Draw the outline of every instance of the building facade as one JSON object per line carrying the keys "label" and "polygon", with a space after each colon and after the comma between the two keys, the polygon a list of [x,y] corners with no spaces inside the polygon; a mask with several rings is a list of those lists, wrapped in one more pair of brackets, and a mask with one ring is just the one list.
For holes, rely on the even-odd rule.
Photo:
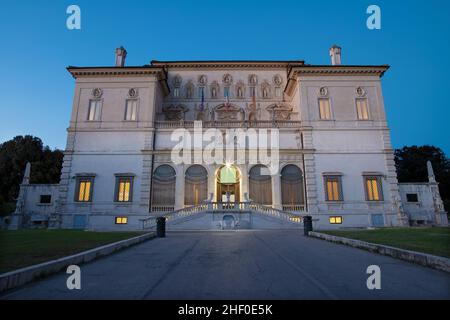
{"label": "building facade", "polygon": [[[140,229],[153,217],[165,215],[179,228],[244,228],[287,227],[300,222],[304,215],[312,216],[316,228],[404,226],[414,223],[446,224],[447,220],[433,175],[428,185],[398,185],[382,91],[381,78],[389,66],[350,66],[341,64],[341,49],[335,46],[330,49],[332,65],[312,65],[299,61],[155,61],[143,66],[125,66],[126,51],[123,47],[116,50],[116,64],[112,67],[67,67],[75,82],[74,98],[60,183],[43,193],[52,195],[44,215],[39,207],[27,210],[27,203],[33,201],[26,194],[31,192],[25,176],[12,224],[16,226],[33,221],[30,216],[43,216],[43,221],[56,228],[77,228],[103,230]],[[236,152],[219,157],[221,147],[233,146]],[[417,199],[406,194],[421,194]],[[216,160],[205,159],[208,154]]]}

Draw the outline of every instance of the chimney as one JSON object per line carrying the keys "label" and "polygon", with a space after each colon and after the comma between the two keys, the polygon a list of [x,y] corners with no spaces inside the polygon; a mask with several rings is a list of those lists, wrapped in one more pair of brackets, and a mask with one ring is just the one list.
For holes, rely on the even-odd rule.
{"label": "chimney", "polygon": [[341,65],[341,49],[339,46],[335,45],[333,45],[330,49],[329,53],[330,53],[332,65]]}
{"label": "chimney", "polygon": [[125,61],[127,53],[127,52],[123,46],[120,46],[122,47],[116,49],[115,52],[115,66],[118,67],[124,67],[125,65]]}

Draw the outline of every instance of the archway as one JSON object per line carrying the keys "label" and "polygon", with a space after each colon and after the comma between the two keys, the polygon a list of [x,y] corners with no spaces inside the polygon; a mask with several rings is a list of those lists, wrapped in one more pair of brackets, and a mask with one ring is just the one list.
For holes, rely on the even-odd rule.
{"label": "archway", "polygon": [[282,204],[283,210],[292,211],[298,211],[303,209],[304,203],[304,196],[303,177],[302,172],[298,166],[290,164],[284,167],[281,171],[281,182]]}
{"label": "archway", "polygon": [[252,167],[249,173],[249,195],[250,199],[257,203],[272,206],[272,191],[271,176],[269,170],[266,166],[262,165],[256,165]]}
{"label": "archway", "polygon": [[157,167],[153,174],[152,189],[152,206],[151,211],[157,212],[160,211],[170,211],[174,210],[175,202],[175,192],[176,172],[171,166],[167,165],[162,165]]}
{"label": "archway", "polygon": [[186,171],[185,178],[185,198],[184,203],[189,206],[201,204],[205,200],[207,200],[207,184],[208,176],[207,172],[205,168],[199,165],[194,165],[189,167]]}
{"label": "archway", "polygon": [[217,184],[217,202],[240,202],[240,174],[238,169],[233,165],[225,165],[220,168],[217,172],[216,178]]}

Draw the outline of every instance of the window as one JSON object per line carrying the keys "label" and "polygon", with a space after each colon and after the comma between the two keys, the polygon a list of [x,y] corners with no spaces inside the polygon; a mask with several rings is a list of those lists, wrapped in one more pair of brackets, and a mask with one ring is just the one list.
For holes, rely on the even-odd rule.
{"label": "window", "polygon": [[115,224],[127,224],[127,217],[115,217]]}
{"label": "window", "polygon": [[366,196],[366,200],[369,201],[381,201],[383,200],[381,184],[381,177],[377,176],[366,176],[365,178]]}
{"label": "window", "polygon": [[92,198],[92,193],[93,177],[77,177],[76,191],[75,196],[75,201],[78,202],[91,202]]}
{"label": "window", "polygon": [[173,95],[176,99],[177,97],[178,99],[180,91],[178,87],[176,88],[174,88]]}
{"label": "window", "polygon": [[90,100],[89,108],[88,112],[88,116],[87,120],[90,121],[100,121],[100,117],[101,111],[102,101],[100,100]]}
{"label": "window", "polygon": [[356,99],[356,103],[358,120],[369,120],[369,115],[368,108],[367,99]]}
{"label": "window", "polygon": [[329,219],[330,224],[342,224],[343,221],[342,216],[330,216]]}
{"label": "window", "polygon": [[118,202],[132,202],[132,193],[133,177],[131,176],[117,176],[116,179],[116,192],[115,201]]}
{"label": "window", "polygon": [[43,204],[50,204],[51,202],[51,195],[40,195],[40,203]]}
{"label": "window", "polygon": [[331,119],[330,100],[327,98],[320,98],[319,101],[319,115],[321,120],[329,120]]}
{"label": "window", "polygon": [[406,193],[407,202],[410,202],[415,203],[419,202],[418,199],[418,194],[414,193],[408,193],[407,195]]}
{"label": "window", "polygon": [[131,99],[126,101],[126,105],[125,118],[126,121],[136,121],[137,117],[137,100],[133,99]]}
{"label": "window", "polygon": [[342,201],[343,199],[341,187],[341,176],[324,176],[326,201]]}

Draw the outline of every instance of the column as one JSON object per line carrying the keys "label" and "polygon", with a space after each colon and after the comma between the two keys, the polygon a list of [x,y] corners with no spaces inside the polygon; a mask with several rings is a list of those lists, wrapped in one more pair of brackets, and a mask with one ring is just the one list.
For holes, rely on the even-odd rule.
{"label": "column", "polygon": [[185,180],[184,165],[182,164],[176,167],[176,174],[175,195],[175,210],[178,210],[184,208],[185,192]]}
{"label": "column", "polygon": [[281,185],[280,174],[278,173],[276,174],[271,176],[272,188],[272,207],[276,209],[282,210],[281,197]]}

